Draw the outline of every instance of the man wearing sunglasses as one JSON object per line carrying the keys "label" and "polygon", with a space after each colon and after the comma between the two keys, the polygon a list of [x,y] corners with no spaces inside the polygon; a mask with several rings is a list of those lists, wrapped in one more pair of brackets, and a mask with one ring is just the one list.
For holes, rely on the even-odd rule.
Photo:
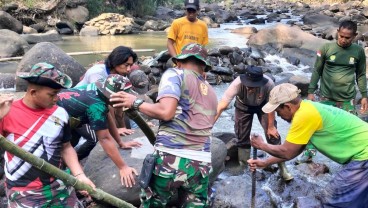
{"label": "man wearing sunglasses", "polygon": [[178,55],[183,47],[184,46],[190,43],[196,43],[200,44],[204,46],[204,45],[208,44],[208,30],[207,26],[205,22],[197,18],[199,10],[199,0],[185,0],[185,3],[184,3],[186,11],[186,16],[176,19],[173,22],[168,33],[167,47],[169,52],[172,57],[174,57]]}

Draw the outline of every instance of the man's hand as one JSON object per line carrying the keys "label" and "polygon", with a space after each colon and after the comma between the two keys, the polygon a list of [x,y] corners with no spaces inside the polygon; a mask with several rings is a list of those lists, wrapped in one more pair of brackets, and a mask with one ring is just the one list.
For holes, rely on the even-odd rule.
{"label": "man's hand", "polygon": [[122,142],[122,140],[119,144],[119,147],[123,149],[130,149],[134,147],[141,147],[142,145],[142,143],[136,141]]}
{"label": "man's hand", "polygon": [[121,91],[117,93],[113,93],[110,98],[110,102],[113,103],[114,103],[113,106],[114,108],[119,107],[131,108],[133,104],[133,103],[137,98],[136,96],[122,91]]}
{"label": "man's hand", "polygon": [[261,136],[257,134],[252,134],[250,139],[251,143],[251,146],[258,149],[263,150],[262,147],[265,143],[262,137],[263,136]]}
{"label": "man's hand", "polygon": [[[75,177],[78,179],[78,180],[86,184],[91,186],[94,190],[96,187],[95,185],[89,178],[88,179],[84,173],[82,174],[81,174]],[[80,191],[78,192],[87,197],[89,197],[89,196],[88,192],[84,190],[85,191]]]}
{"label": "man's hand", "polygon": [[315,95],[313,94],[308,94],[307,99],[313,101],[315,101]]}
{"label": "man's hand", "polygon": [[13,101],[14,96],[10,94],[0,94],[0,119],[4,117],[6,115],[7,115],[10,110],[11,106],[11,105]]}
{"label": "man's hand", "polygon": [[271,126],[273,127],[269,127],[267,130],[267,136],[270,138],[279,138],[279,133],[276,128],[275,126]]}
{"label": "man's hand", "polygon": [[250,168],[251,171],[255,171],[257,168],[261,168],[262,169],[268,166],[266,162],[264,161],[266,160],[255,159],[257,160],[252,159],[248,159],[250,160],[247,160],[248,164],[249,164]]}
{"label": "man's hand", "polygon": [[118,128],[119,135],[125,136],[130,135],[134,133],[134,130],[132,129],[122,128]]}
{"label": "man's hand", "polygon": [[361,107],[360,112],[363,113],[367,111],[368,105],[368,99],[365,97],[361,99]]}
{"label": "man's hand", "polygon": [[[134,177],[138,175],[137,171],[135,169],[128,166],[124,166],[123,168],[119,170],[121,178],[121,182],[123,186],[125,185],[127,187],[133,187],[131,186],[135,185],[135,181]],[[133,174],[134,172],[135,176]]]}

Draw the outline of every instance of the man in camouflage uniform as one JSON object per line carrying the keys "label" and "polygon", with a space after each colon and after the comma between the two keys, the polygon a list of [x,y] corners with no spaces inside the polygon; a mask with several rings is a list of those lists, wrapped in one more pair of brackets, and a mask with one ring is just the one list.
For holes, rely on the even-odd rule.
{"label": "man in camouflage uniform", "polygon": [[183,207],[204,207],[208,206],[208,197],[209,173],[211,169],[210,135],[216,113],[217,101],[216,95],[213,89],[206,81],[203,74],[210,69],[211,65],[206,60],[207,52],[200,44],[189,44],[184,46],[180,54],[173,58],[178,67],[168,69],[163,75],[160,83],[157,101],[155,104],[145,103],[141,100],[130,94],[122,92],[112,95],[111,102],[118,102],[113,107],[128,107],[139,111],[149,116],[160,120],[160,125],[155,146],[157,156],[156,164],[149,187],[145,189],[141,196],[143,207],[165,207],[171,198],[179,189],[185,191],[179,193],[179,198],[184,200]]}

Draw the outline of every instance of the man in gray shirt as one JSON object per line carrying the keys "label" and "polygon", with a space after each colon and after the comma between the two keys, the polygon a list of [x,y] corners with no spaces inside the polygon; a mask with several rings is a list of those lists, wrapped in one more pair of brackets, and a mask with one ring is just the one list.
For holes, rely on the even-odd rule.
{"label": "man in gray shirt", "polygon": [[[235,133],[237,137],[238,154],[238,158],[240,165],[245,167],[247,165],[247,161],[250,157],[250,150],[251,146],[250,141],[250,135],[254,114],[256,114],[264,130],[267,142],[271,144],[281,144],[280,136],[276,128],[275,114],[274,112],[267,114],[263,113],[262,108],[268,101],[270,91],[272,90],[275,85],[270,77],[263,75],[262,67],[252,66],[248,66],[245,73],[236,78],[225,92],[217,107],[217,111],[216,120],[236,96],[235,107]],[[279,163],[280,173],[284,180],[288,181],[294,179],[288,172],[284,163]]]}

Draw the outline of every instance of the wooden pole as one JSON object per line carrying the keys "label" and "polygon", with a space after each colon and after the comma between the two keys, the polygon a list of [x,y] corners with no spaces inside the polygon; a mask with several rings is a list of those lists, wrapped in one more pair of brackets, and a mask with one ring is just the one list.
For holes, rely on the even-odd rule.
{"label": "wooden pole", "polygon": [[128,117],[134,121],[140,128],[146,136],[151,144],[153,145],[155,143],[156,139],[155,135],[153,131],[139,114],[136,110],[128,109],[125,112],[127,113]]}
{"label": "wooden pole", "polygon": [[105,192],[100,189],[94,189],[90,186],[76,179],[74,176],[70,175],[54,166],[50,164],[44,160],[26,151],[9,141],[4,137],[0,134],[0,145],[3,149],[29,163],[33,166],[63,181],[66,185],[72,186],[77,190],[86,190],[89,194],[89,195],[98,200],[109,204],[119,208],[135,208],[132,204],[126,202],[112,195]]}
{"label": "wooden pole", "polygon": [[[72,56],[83,55],[89,55],[104,54],[108,54],[112,52],[110,51],[86,51],[84,52],[70,52],[65,54]],[[18,57],[0,58],[0,62],[11,61],[21,60],[24,57],[20,56]],[[134,52],[155,52],[155,49],[133,49]]]}

